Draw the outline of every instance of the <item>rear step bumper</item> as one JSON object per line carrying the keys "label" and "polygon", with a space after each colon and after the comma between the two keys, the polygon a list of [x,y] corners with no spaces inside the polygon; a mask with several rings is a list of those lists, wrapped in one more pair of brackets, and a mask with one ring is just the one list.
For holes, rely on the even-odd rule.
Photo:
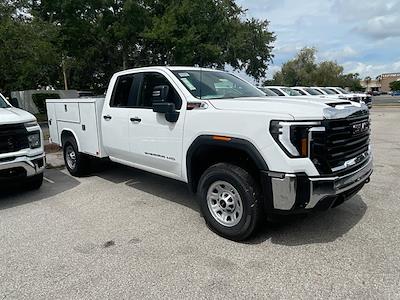
{"label": "rear step bumper", "polygon": [[304,174],[291,174],[272,172],[262,172],[264,178],[263,182],[270,186],[263,190],[267,193],[265,199],[267,203],[266,207],[275,211],[273,212],[290,213],[299,213],[311,210],[325,209],[339,205],[354,195],[362,188],[364,184],[369,182],[370,177],[373,171],[373,167],[372,156],[369,160],[358,169],[348,174],[342,176],[324,177],[309,177]]}

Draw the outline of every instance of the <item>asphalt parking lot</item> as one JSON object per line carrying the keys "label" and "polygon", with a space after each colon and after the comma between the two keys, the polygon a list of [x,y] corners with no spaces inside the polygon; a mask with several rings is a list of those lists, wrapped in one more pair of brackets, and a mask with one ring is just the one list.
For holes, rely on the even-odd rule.
{"label": "asphalt parking lot", "polygon": [[356,196],[338,208],[304,217],[286,218],[275,224],[268,224],[254,237],[246,243],[237,243],[226,240],[207,230],[196,203],[183,184],[133,169],[123,167],[109,166],[89,177],[76,179],[71,177],[63,170],[52,169],[45,172],[46,180],[41,190],[34,192],[9,192],[0,196],[0,299],[55,299],[112,298],[117,299],[156,298],[261,298],[278,299],[299,298],[340,299],[347,298],[370,299],[400,299],[400,224],[399,211],[400,195],[398,191],[400,184],[400,108],[381,108],[372,110],[372,135],[375,169],[370,183]]}
{"label": "asphalt parking lot", "polygon": [[399,105],[400,103],[400,96],[380,95],[382,96],[373,96],[373,97],[372,101],[374,105]]}

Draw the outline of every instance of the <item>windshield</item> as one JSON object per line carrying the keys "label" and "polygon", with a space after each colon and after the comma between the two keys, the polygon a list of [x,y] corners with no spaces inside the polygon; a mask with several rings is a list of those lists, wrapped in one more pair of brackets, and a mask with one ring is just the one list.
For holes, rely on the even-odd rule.
{"label": "windshield", "polygon": [[321,90],[322,90],[328,94],[331,95],[339,94],[338,93],[326,88],[322,88]]}
{"label": "windshield", "polygon": [[301,94],[297,91],[290,88],[284,87],[282,88],[281,89],[290,96],[301,96]]}
{"label": "windshield", "polygon": [[266,96],[278,96],[277,94],[269,89],[264,87],[262,87],[258,88],[266,94]]}
{"label": "windshield", "polygon": [[199,70],[186,70],[172,71],[174,75],[178,78],[193,96],[200,99],[222,99],[248,97],[265,97],[264,93],[258,89],[235,76],[229,73],[219,71]]}
{"label": "windshield", "polygon": [[311,95],[322,95],[324,94],[315,89],[311,88],[305,88],[305,91],[309,93]]}
{"label": "windshield", "polygon": [[6,108],[10,107],[6,102],[2,94],[0,94],[0,108]]}
{"label": "windshield", "polygon": [[339,88],[335,88],[343,94],[348,94],[348,93],[345,89],[338,87]]}

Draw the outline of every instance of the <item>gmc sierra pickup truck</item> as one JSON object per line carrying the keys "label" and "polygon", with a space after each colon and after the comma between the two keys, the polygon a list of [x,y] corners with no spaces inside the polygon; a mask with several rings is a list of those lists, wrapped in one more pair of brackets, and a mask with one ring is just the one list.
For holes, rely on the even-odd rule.
{"label": "gmc sierra pickup truck", "polygon": [[112,78],[105,98],[47,100],[51,141],[63,147],[66,168],[73,175],[80,176],[88,171],[88,157],[108,158],[112,161],[185,182],[193,192],[197,193],[202,214],[209,227],[220,235],[233,240],[245,240],[254,230],[263,215],[303,213],[337,206],[357,193],[369,179],[372,172],[372,157],[369,142],[370,129],[369,110],[364,104],[356,106],[348,101],[333,99],[322,100],[313,98],[300,100],[289,97],[266,97],[263,92],[232,74],[222,71],[185,67],[150,67],[129,70],[117,73]]}
{"label": "gmc sierra pickup truck", "polygon": [[29,113],[23,110],[13,107],[0,93],[0,182],[3,186],[6,183],[20,183],[25,187],[31,189],[37,189],[42,185],[43,177],[43,173],[45,166],[45,157],[43,145],[43,135],[41,129],[37,123],[35,117]]}

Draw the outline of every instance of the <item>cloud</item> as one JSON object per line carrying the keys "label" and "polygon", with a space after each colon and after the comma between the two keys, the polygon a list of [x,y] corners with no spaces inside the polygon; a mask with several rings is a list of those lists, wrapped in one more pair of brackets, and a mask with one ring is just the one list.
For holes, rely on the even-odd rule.
{"label": "cloud", "polygon": [[390,64],[380,64],[378,63],[374,64],[370,64],[362,62],[356,61],[350,61],[343,64],[345,72],[350,73],[358,73],[363,78],[367,76],[375,77],[383,73],[386,73],[399,72],[400,68],[400,60]]}
{"label": "cloud", "polygon": [[400,36],[400,14],[392,14],[394,15],[378,16],[371,19],[365,24],[355,27],[355,30],[372,38],[379,39],[387,39],[385,38]]}
{"label": "cloud", "polygon": [[357,72],[364,76],[375,76],[385,72],[400,72],[400,57],[397,45],[400,45],[400,0],[309,0],[305,1],[291,0],[236,0],[237,3],[248,9],[246,16],[270,20],[270,29],[276,33],[277,38],[273,52],[275,56],[272,64],[267,72],[267,78],[271,77],[281,66],[286,61],[293,58],[302,47],[314,47],[318,49],[317,57],[318,61],[325,60],[336,60],[339,64],[344,64],[345,72]]}
{"label": "cloud", "polygon": [[400,36],[400,1],[377,0],[371,1],[363,1],[361,4],[359,0],[334,0],[331,9],[331,11],[337,15],[338,19],[353,24],[352,30],[357,33],[361,34],[373,39],[383,39]]}
{"label": "cloud", "polygon": [[352,46],[347,46],[343,48],[338,50],[329,50],[321,53],[320,57],[321,59],[332,60],[339,60],[344,58],[353,57],[359,54],[359,52],[351,47]]}

